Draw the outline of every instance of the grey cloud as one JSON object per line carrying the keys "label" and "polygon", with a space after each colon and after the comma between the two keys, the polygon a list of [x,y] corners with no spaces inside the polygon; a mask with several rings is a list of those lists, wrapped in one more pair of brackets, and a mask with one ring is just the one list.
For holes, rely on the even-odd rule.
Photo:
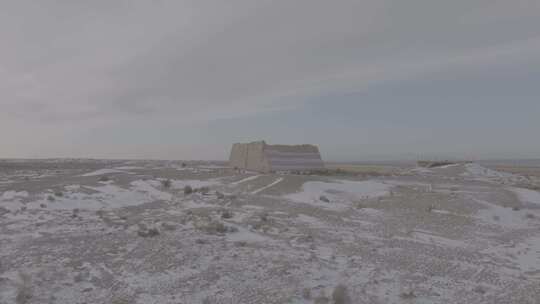
{"label": "grey cloud", "polygon": [[38,129],[44,124],[88,128],[106,123],[138,121],[143,117],[157,121],[206,121],[218,118],[251,115],[264,111],[299,106],[308,97],[344,90],[362,90],[373,84],[465,68],[476,65],[540,59],[540,33],[539,2],[534,0],[504,1],[500,0],[446,1],[412,0],[325,1],[321,0],[274,1],[265,0],[213,1],[119,1],[5,1],[0,4],[0,33],[4,46],[0,50],[0,102],[5,110],[0,113],[0,127],[12,126],[22,119],[28,122],[24,127]]}

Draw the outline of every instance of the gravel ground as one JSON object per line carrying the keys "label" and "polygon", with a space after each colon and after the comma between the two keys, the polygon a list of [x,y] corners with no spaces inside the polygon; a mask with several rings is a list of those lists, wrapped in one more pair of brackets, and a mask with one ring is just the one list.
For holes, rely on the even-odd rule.
{"label": "gravel ground", "polygon": [[157,303],[513,303],[540,303],[540,197],[535,178],[491,170],[475,164],[451,166],[435,169],[401,169],[388,176],[336,176],[239,174],[218,164],[147,161],[56,160],[52,161],[0,161],[0,303]]}

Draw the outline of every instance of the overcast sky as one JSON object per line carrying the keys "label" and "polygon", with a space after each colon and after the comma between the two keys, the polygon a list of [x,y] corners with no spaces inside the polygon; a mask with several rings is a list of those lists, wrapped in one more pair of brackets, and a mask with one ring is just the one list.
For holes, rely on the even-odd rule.
{"label": "overcast sky", "polygon": [[446,157],[497,158],[540,158],[540,0],[459,0],[445,1],[423,0],[267,0],[118,1],[0,0],[0,157],[76,157],[188,159],[226,159],[232,142],[264,139],[271,143],[313,143],[319,145],[326,160],[361,160],[410,157],[418,154]]}

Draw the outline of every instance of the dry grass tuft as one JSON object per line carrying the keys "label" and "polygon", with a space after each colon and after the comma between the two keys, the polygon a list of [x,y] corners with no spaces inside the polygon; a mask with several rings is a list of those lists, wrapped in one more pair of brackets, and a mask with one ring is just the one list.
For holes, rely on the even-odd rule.
{"label": "dry grass tuft", "polygon": [[220,234],[233,233],[238,231],[237,227],[227,226],[222,223],[218,221],[212,221],[203,226],[199,226],[199,228],[209,234]]}

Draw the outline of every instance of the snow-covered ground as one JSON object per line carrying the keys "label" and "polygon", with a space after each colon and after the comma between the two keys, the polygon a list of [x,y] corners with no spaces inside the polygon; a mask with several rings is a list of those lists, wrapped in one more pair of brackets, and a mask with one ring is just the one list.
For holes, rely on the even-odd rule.
{"label": "snow-covered ground", "polygon": [[[311,181],[304,183],[300,192],[290,194],[285,196],[286,199],[296,202],[311,204],[321,208],[325,208],[339,210],[345,210],[351,207],[352,203],[360,200],[384,196],[389,194],[390,185],[379,182],[371,181],[353,181],[340,180],[336,181],[323,182],[315,181]],[[330,202],[324,202],[324,197]]]}
{"label": "snow-covered ground", "polygon": [[[540,303],[540,192],[523,186],[532,184],[524,176],[496,171],[473,164],[421,170],[404,170],[404,174],[370,180],[360,177],[254,174],[235,175],[234,171],[222,165],[185,166],[181,163],[150,161],[93,161],[88,160],[33,163],[9,163],[10,171],[1,172],[0,195],[0,303],[154,303],[158,304],[201,303]],[[191,186],[193,193],[184,193],[185,186]]]}

